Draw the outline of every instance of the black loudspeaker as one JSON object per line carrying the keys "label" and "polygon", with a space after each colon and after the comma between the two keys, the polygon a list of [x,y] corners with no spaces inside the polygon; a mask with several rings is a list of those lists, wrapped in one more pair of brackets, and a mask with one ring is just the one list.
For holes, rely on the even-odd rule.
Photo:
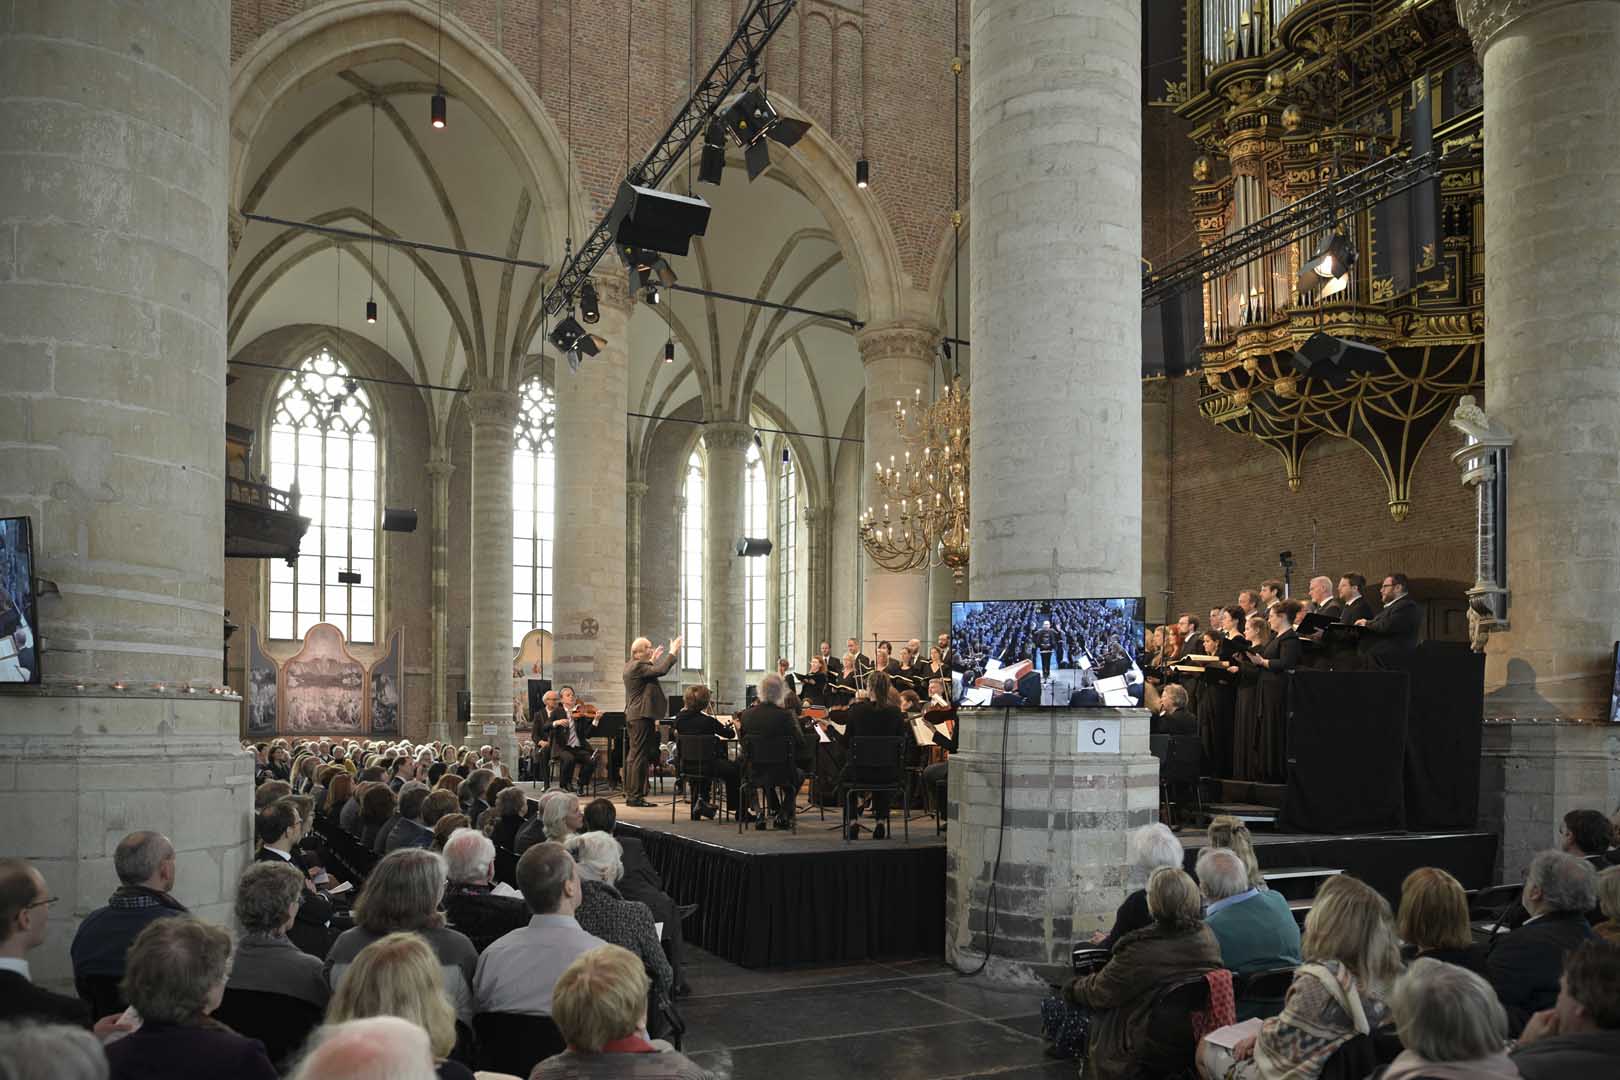
{"label": "black loudspeaker", "polygon": [[702,199],[639,186],[623,181],[608,218],[616,244],[679,255],[687,255],[691,237],[704,235],[711,207]]}
{"label": "black loudspeaker", "polygon": [[750,684],[745,689],[745,708],[750,708],[756,704],[758,700],[758,691],[756,685]]}
{"label": "black loudspeaker", "polygon": [[1193,294],[1178,291],[1143,309],[1142,336],[1142,374],[1144,378],[1159,376],[1179,377],[1196,365],[1195,355],[1202,342],[1201,310],[1190,301],[1197,299]]}
{"label": "black loudspeaker", "polygon": [[382,531],[412,533],[418,528],[418,512],[414,509],[385,508],[383,512],[382,525]]}
{"label": "black loudspeaker", "polygon": [[738,557],[757,557],[768,556],[774,548],[770,539],[742,537],[736,541],[735,552]]}
{"label": "black loudspeaker", "polygon": [[469,724],[471,720],[471,696],[469,690],[458,690],[456,696],[456,713],[458,721],[463,725]]}
{"label": "black loudspeaker", "polygon": [[531,722],[538,722],[544,712],[544,705],[543,698],[552,688],[552,682],[548,679],[527,679],[528,713]]}
{"label": "black loudspeaker", "polygon": [[1317,332],[1308,339],[1292,357],[1296,369],[1307,377],[1321,379],[1331,384],[1343,383],[1351,374],[1368,374],[1384,370],[1388,360],[1387,352],[1372,345]]}

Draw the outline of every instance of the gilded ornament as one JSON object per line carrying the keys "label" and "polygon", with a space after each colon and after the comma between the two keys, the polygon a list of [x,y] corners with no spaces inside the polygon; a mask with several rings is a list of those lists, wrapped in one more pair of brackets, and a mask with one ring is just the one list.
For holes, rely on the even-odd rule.
{"label": "gilded ornament", "polygon": [[1273,69],[1266,74],[1265,85],[1267,90],[1274,93],[1283,90],[1286,84],[1286,73],[1280,69]]}
{"label": "gilded ornament", "polygon": [[1291,375],[1286,375],[1276,380],[1273,386],[1274,392],[1279,396],[1290,399],[1298,394],[1298,385],[1296,377]]}
{"label": "gilded ornament", "polygon": [[1202,183],[1209,181],[1213,173],[1213,165],[1208,155],[1200,155],[1192,164],[1192,176],[1194,181]]}
{"label": "gilded ornament", "polygon": [[1284,130],[1290,133],[1296,132],[1302,126],[1304,118],[1301,109],[1296,105],[1290,104],[1283,109],[1281,116],[1281,123]]}

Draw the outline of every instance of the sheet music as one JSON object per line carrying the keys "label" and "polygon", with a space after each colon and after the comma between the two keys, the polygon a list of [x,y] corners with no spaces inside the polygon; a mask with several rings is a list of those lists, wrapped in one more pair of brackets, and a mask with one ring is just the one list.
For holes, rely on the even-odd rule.
{"label": "sheet music", "polygon": [[933,745],[933,731],[921,717],[912,717],[911,722],[911,729],[918,746],[928,747]]}

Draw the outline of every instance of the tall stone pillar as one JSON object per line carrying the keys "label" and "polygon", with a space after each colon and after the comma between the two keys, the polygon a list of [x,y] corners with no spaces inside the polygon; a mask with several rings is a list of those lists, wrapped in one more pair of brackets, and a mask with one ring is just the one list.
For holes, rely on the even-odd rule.
{"label": "tall stone pillar", "polygon": [[[800,646],[801,659],[795,661],[807,663],[810,656],[819,654],[819,643],[829,637],[828,594],[828,574],[830,558],[828,553],[827,524],[831,516],[828,510],[815,506],[802,506],[800,510],[805,541],[803,561],[806,577],[806,598],[805,639]],[[841,655],[842,642],[834,645],[835,655]]]}
{"label": "tall stone pillar", "polygon": [[745,640],[746,562],[735,554],[734,543],[743,534],[745,520],[744,505],[747,450],[755,434],[748,424],[729,422],[710,422],[704,429],[705,461],[705,559],[703,624],[704,630],[703,665],[708,685],[716,698],[741,709],[745,698],[746,673]]}
{"label": "tall stone pillar", "polygon": [[449,581],[448,558],[449,510],[449,481],[454,468],[443,448],[437,448],[425,466],[432,483],[431,580],[432,627],[431,686],[431,714],[429,719],[428,736],[429,741],[444,741],[450,738],[450,704],[448,700],[448,611]]}
{"label": "tall stone pillar", "polygon": [[495,745],[506,761],[515,761],[517,750],[512,695],[512,605],[513,565],[511,551],[514,429],[520,400],[517,392],[501,389],[478,389],[467,396],[471,433],[470,525],[471,602],[468,667],[471,716],[462,734],[464,745]]}
{"label": "tall stone pillar", "polygon": [[[933,400],[933,362],[940,335],[935,329],[904,324],[865,328],[856,334],[865,373],[865,419],[863,436],[865,453],[861,506],[881,515],[885,499],[876,478],[875,465],[903,464],[905,445],[894,423],[895,402],[913,409],[919,389],[924,405]],[[892,640],[897,655],[902,642],[923,634],[927,623],[929,586],[926,567],[897,574],[880,568],[862,552],[863,602],[861,633],[869,655],[873,638]],[[841,656],[840,643],[835,644],[835,654]]]}
{"label": "tall stone pillar", "polygon": [[1143,385],[1141,417],[1142,443],[1142,465],[1141,590],[1145,600],[1147,621],[1157,623],[1170,621],[1165,592],[1169,587],[1171,542],[1170,483],[1173,460],[1172,450],[1173,408],[1168,380],[1158,379]]}
{"label": "tall stone pillar", "polygon": [[1620,200],[1620,116],[1611,105],[1620,88],[1614,57],[1620,46],[1620,4],[1612,0],[1495,2],[1460,0],[1459,13],[1483,59],[1485,100],[1485,302],[1486,408],[1514,438],[1507,474],[1507,550],[1511,629],[1491,636],[1487,653],[1487,714],[1502,717],[1607,717],[1612,642],[1620,635],[1620,430],[1615,421],[1620,392]]}
{"label": "tall stone pillar", "polygon": [[[971,271],[974,355],[984,361],[972,386],[972,539],[969,596],[975,599],[1137,596],[1141,582],[1140,195],[1141,182],[1140,5],[1130,0],[982,0],[974,5],[971,30],[972,209],[975,235]],[[1119,709],[978,715],[963,724],[961,751],[951,758],[946,952],[957,963],[975,963],[995,936],[988,970],[1011,978],[1063,971],[1074,940],[1107,923],[1123,896],[1126,831],[1156,818],[1157,770],[1148,750],[1146,713]],[[1110,752],[1093,751],[1093,720],[1119,724]],[[988,880],[1000,856],[995,913],[988,912]]]}
{"label": "tall stone pillar", "polygon": [[627,597],[626,610],[626,631],[632,636],[638,633],[641,622],[641,570],[643,519],[643,503],[649,489],[648,483],[641,481],[632,481],[626,484],[627,510],[626,549],[626,570],[625,585]]}
{"label": "tall stone pillar", "polygon": [[0,426],[8,447],[0,457],[0,516],[25,516],[32,525],[36,575],[45,588],[30,632],[43,686],[7,692],[0,707],[0,854],[31,859],[63,902],[52,914],[48,942],[30,957],[34,979],[60,987],[72,978],[66,951],[80,921],[118,886],[111,855],[125,833],[147,828],[168,834],[178,852],[177,898],[206,919],[226,923],[237,875],[249,857],[253,760],[240,749],[241,700],[212,693],[222,678],[229,5],[200,0],[154,5],[63,5],[45,0],[19,0],[0,19],[0,141],[7,149],[0,179],[6,225],[0,237]]}
{"label": "tall stone pillar", "polygon": [[1501,832],[1501,875],[1518,881],[1533,852],[1555,845],[1562,815],[1573,808],[1613,806],[1620,793],[1619,741],[1607,719],[1612,643],[1620,634],[1620,431],[1613,419],[1620,404],[1620,297],[1620,119],[1610,105],[1620,88],[1613,57],[1620,48],[1620,4],[1611,0],[1494,2],[1459,0],[1459,14],[1483,60],[1485,103],[1485,403],[1491,417],[1515,437],[1507,467],[1507,547],[1510,629],[1491,634],[1487,649],[1485,730],[1480,822]]}
{"label": "tall stone pillar", "polygon": [[622,709],[624,701],[622,674],[628,655],[626,635],[626,468],[629,323],[632,303],[621,275],[596,280],[602,319],[591,329],[608,341],[597,356],[586,358],[576,373],[559,363],[557,381],[556,537],[554,615],[555,668],[558,682],[573,685],[582,698],[610,711]]}

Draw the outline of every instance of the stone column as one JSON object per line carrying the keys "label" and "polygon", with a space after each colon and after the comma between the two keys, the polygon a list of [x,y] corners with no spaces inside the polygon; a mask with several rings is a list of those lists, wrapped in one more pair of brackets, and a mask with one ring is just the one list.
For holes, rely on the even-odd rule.
{"label": "stone column", "polygon": [[[805,664],[811,655],[818,655],[820,642],[828,637],[827,593],[828,563],[826,552],[826,524],[830,515],[820,507],[802,506],[800,511],[805,541],[802,564],[806,578],[806,606],[804,623],[806,638],[800,649]],[[835,655],[841,655],[841,643],[834,645]]]}
{"label": "stone column", "polygon": [[[971,246],[974,355],[996,360],[973,383],[972,542],[969,595],[974,598],[1139,596],[1141,575],[1140,201],[1141,197],[1140,10],[1134,0],[980,0],[972,10],[972,201],[975,235],[997,239]],[[1128,887],[1123,875],[1126,830],[1156,819],[1157,769],[1147,750],[1147,718],[1141,710],[1049,711],[976,716],[963,724],[962,751],[951,758],[946,953],[956,964],[975,964],[995,931],[989,971],[1013,979],[1064,971],[1073,941],[1106,924]],[[1092,750],[1093,719],[1120,724],[1114,753]],[[988,912],[988,880],[1001,853],[994,922]]]}
{"label": "stone column", "polygon": [[[864,462],[861,505],[881,515],[885,499],[876,480],[875,465],[901,464],[906,447],[894,423],[895,403],[901,401],[908,410],[914,406],[918,389],[925,404],[933,400],[933,362],[940,335],[935,329],[912,325],[894,324],[860,330],[856,336],[865,375]],[[926,567],[903,573],[884,571],[862,552],[863,596],[862,624],[863,650],[870,654],[872,638],[892,640],[897,654],[902,642],[924,633],[928,616],[928,580]],[[834,654],[841,655],[838,643]]]}
{"label": "stone column", "polygon": [[1607,723],[1518,720],[1486,721],[1483,731],[1480,785],[1480,827],[1498,834],[1498,882],[1522,881],[1531,858],[1539,851],[1557,846],[1562,817],[1570,810],[1596,808],[1605,810],[1620,803],[1620,727]]}
{"label": "stone column", "polygon": [[576,373],[559,362],[557,378],[557,468],[556,482],[557,534],[553,631],[556,650],[555,665],[557,681],[573,685],[582,698],[608,710],[623,709],[623,669],[628,657],[626,634],[626,468],[629,323],[632,303],[620,274],[596,280],[602,320],[591,329],[608,341],[597,356],[586,358]]}
{"label": "stone column", "polygon": [[492,744],[500,749],[504,760],[515,761],[517,752],[512,696],[512,481],[512,462],[519,397],[515,391],[483,388],[467,395],[471,434],[470,524],[471,608],[467,666],[471,716],[462,734],[465,745]]}
{"label": "stone column", "polygon": [[7,149],[0,179],[6,224],[0,236],[0,426],[8,446],[0,458],[0,515],[30,518],[41,595],[31,630],[42,687],[11,690],[0,707],[0,854],[31,859],[63,902],[51,915],[49,940],[30,956],[34,980],[62,988],[72,977],[66,949],[85,913],[104,904],[116,885],[113,848],[130,831],[149,828],[168,834],[178,853],[177,898],[207,920],[228,923],[236,876],[249,857],[253,760],[240,749],[241,700],[210,692],[221,680],[223,601],[229,5],[197,0],[155,5],[74,5],[22,0],[0,15],[0,141]]}
{"label": "stone column", "polygon": [[429,741],[444,741],[450,738],[450,703],[448,699],[448,594],[449,481],[454,469],[444,448],[436,448],[425,467],[432,483],[431,579],[432,635],[431,677],[432,707],[428,731]]}
{"label": "stone column", "polygon": [[1171,541],[1170,482],[1172,465],[1172,404],[1168,380],[1157,379],[1142,386],[1142,472],[1141,589],[1146,603],[1145,614],[1148,622],[1168,622],[1165,591],[1169,587]]}
{"label": "stone column", "polygon": [[626,552],[626,634],[632,636],[638,633],[641,622],[641,571],[643,519],[643,501],[649,490],[648,484],[642,481],[631,481],[626,485],[627,507]]}
{"label": "stone column", "polygon": [[1613,57],[1620,46],[1620,5],[1611,0],[1494,2],[1459,0],[1459,13],[1483,59],[1485,97],[1486,404],[1492,417],[1516,438],[1507,469],[1507,555],[1511,629],[1492,634],[1487,654],[1487,715],[1502,717],[1607,717],[1612,642],[1620,635],[1620,431],[1614,419],[1620,403],[1620,239],[1620,116],[1612,106],[1620,81]]}
{"label": "stone column", "polygon": [[735,554],[735,541],[742,535],[745,521],[744,506],[747,450],[755,434],[749,425],[727,421],[710,423],[704,428],[705,464],[705,564],[703,617],[704,635],[703,667],[713,695],[740,710],[745,699],[746,674],[745,637],[746,563]]}

